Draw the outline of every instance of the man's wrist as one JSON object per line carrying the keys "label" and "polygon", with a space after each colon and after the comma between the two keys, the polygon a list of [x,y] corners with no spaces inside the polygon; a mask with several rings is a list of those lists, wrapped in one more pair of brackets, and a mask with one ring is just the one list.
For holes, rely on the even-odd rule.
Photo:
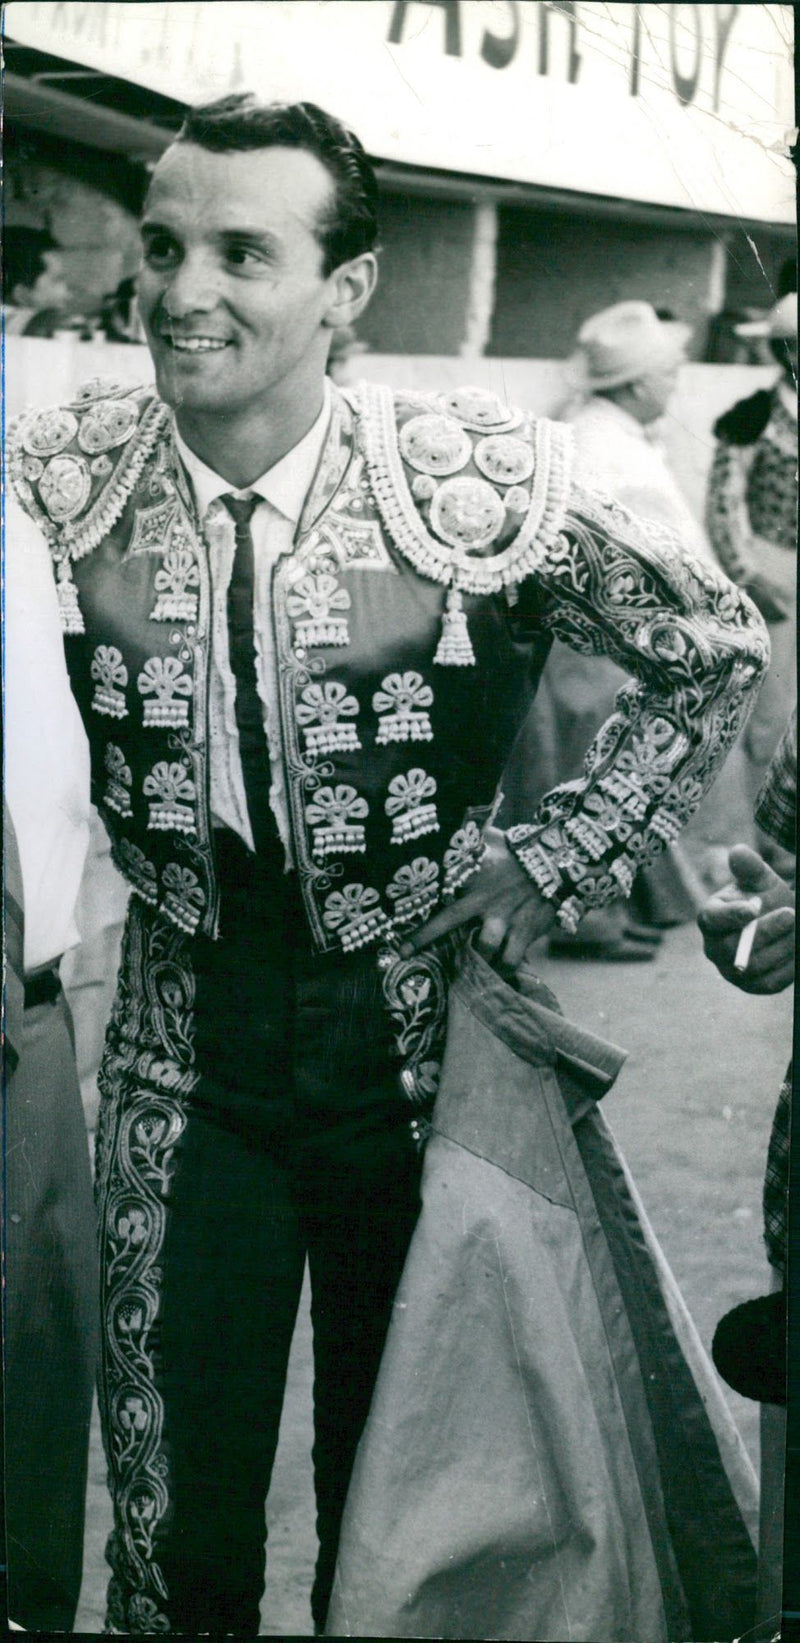
{"label": "man's wrist", "polygon": [[507,845],[547,905],[553,909],[554,921],[573,933],[577,928],[584,909],[573,881],[564,869],[556,865],[553,855],[542,843],[541,830],[530,824],[516,824],[505,832]]}

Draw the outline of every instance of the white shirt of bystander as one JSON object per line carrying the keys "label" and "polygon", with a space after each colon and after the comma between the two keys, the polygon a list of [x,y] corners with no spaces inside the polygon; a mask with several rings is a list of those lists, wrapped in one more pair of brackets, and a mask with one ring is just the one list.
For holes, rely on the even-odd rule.
{"label": "white shirt of bystander", "polygon": [[671,528],[677,535],[682,546],[710,564],[715,561],[703,529],[689,508],[669,467],[659,439],[659,423],[653,423],[645,427],[625,409],[602,395],[592,395],[583,402],[571,406],[564,417],[572,424],[575,441],[575,478],[578,483],[610,495],[644,519],[652,519]]}
{"label": "white shirt of bystander", "polygon": [[24,966],[27,974],[55,961],[79,940],[74,914],[89,842],[89,753],[86,735],[69,685],[53,572],[46,540],[8,492],[4,539],[4,765],[5,792],[18,843],[24,892]]}

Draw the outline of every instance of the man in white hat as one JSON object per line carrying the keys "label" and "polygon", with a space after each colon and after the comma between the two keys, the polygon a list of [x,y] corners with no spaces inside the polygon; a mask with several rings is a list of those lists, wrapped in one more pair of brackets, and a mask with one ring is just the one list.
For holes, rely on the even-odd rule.
{"label": "man in white hat", "polygon": [[582,325],[570,370],[578,391],[564,414],[573,426],[579,482],[609,493],[641,516],[660,521],[676,531],[684,547],[710,558],[704,534],[682,495],[667,462],[658,436],[660,424],[672,397],[691,334],[689,325],[661,318],[649,302],[625,300],[592,316]]}
{"label": "man in white hat", "polygon": [[781,371],[774,384],[737,403],[715,423],[716,448],[709,480],[706,523],[717,558],[729,577],[746,590],[768,623],[772,649],[771,665],[745,736],[752,800],[757,792],[796,698],[797,475],[797,294],[785,294],[766,316],[736,327],[741,336],[764,338]]}

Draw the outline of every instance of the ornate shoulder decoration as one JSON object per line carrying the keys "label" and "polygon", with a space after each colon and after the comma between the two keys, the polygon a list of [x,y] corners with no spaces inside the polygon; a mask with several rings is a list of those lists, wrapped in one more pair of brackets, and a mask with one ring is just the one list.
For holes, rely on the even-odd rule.
{"label": "ornate shoulder decoration", "polygon": [[121,516],[146,463],[160,437],[170,426],[170,412],[150,388],[135,388],[98,377],[83,385],[68,404],[23,413],[9,428],[9,475],[21,504],[41,528],[49,542],[56,569],[58,594],[65,633],[84,631],[70,566],[96,547]]}
{"label": "ornate shoulder decoration", "polygon": [[170,413],[151,389],[132,388],[104,379],[96,379],[84,385],[69,404],[25,413],[10,428],[10,474],[22,505],[69,546],[69,557],[78,560],[97,545],[120,516],[158,437],[169,426]]}
{"label": "ornate shoulder decoration", "polygon": [[398,549],[422,575],[461,591],[484,595],[498,592],[533,572],[561,527],[569,486],[571,431],[562,425],[514,412],[486,389],[466,388],[438,396],[395,396],[390,388],[364,383],[358,389],[363,444],[370,478],[382,519]]}

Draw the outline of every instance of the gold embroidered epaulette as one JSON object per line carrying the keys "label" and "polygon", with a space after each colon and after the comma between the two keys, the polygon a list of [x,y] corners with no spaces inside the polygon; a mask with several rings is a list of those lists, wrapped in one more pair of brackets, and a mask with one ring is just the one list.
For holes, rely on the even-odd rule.
{"label": "gold embroidered epaulette", "polygon": [[461,600],[464,593],[495,594],[532,574],[562,527],[570,485],[572,434],[567,427],[508,407],[493,391],[468,386],[439,394],[396,393],[385,387],[363,382],[354,392],[365,460],[383,523],[398,550],[421,575],[445,585],[449,590],[436,662],[467,666],[474,660]]}
{"label": "gold embroidered epaulette", "polygon": [[82,625],[69,565],[94,549],[118,520],[156,442],[169,425],[170,413],[151,387],[132,387],[104,378],[96,378],[84,384],[67,404],[22,413],[9,429],[9,476],[22,506],[33,517],[49,541],[55,564],[64,631],[81,632]]}

